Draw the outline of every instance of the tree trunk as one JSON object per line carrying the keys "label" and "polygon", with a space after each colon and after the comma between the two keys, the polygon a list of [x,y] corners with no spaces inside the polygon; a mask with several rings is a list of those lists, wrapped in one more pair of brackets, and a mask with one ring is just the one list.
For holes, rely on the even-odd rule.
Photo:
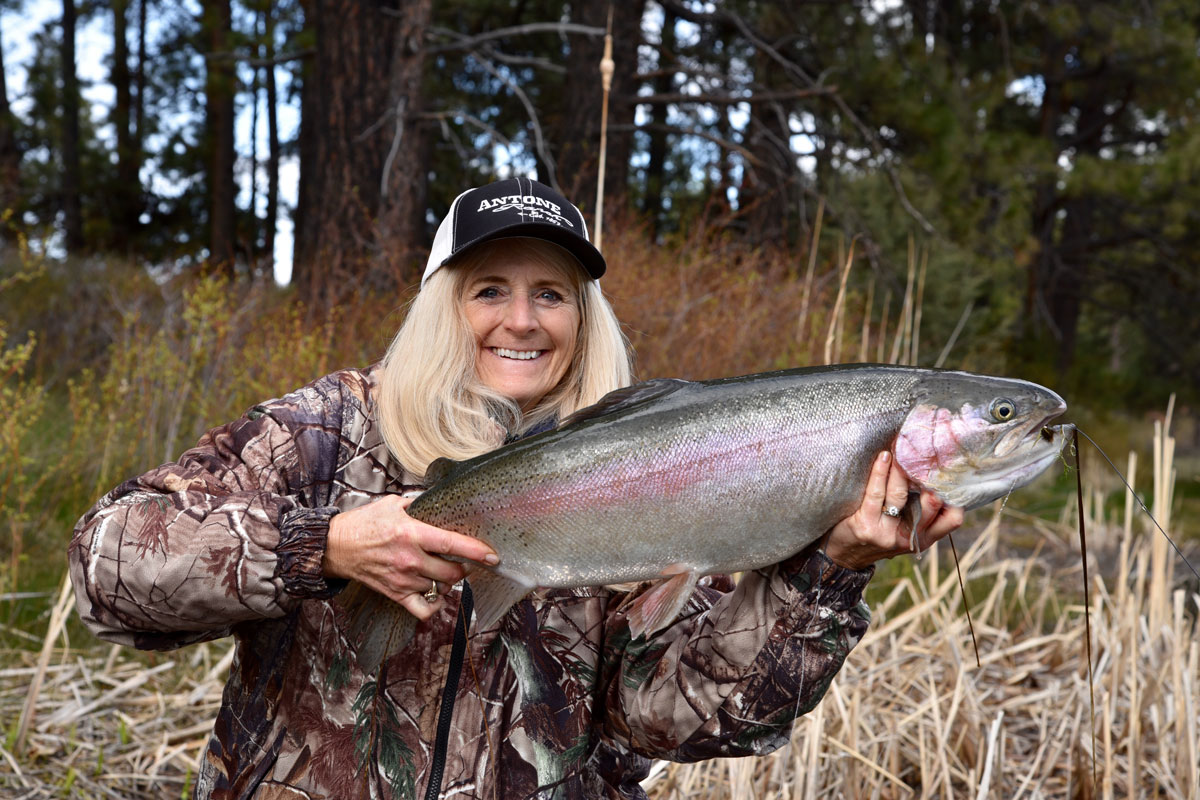
{"label": "tree trunk", "polygon": [[384,131],[388,150],[381,168],[380,206],[378,232],[382,253],[391,272],[404,282],[415,280],[419,275],[415,268],[414,254],[426,245],[425,222],[428,183],[426,166],[430,147],[416,119],[422,104],[421,88],[424,59],[423,39],[431,14],[431,2],[404,3],[401,18],[393,36],[394,46],[388,84],[388,106],[394,115]]}
{"label": "tree trunk", "polygon": [[[657,236],[661,220],[666,160],[669,146],[668,135],[664,127],[667,120],[668,104],[656,103],[650,106],[649,146],[643,212],[650,217],[652,235]],[[675,64],[676,39],[675,32],[677,18],[672,12],[664,9],[662,30],[658,56],[658,73],[654,80],[654,92],[662,96],[674,92],[675,84],[672,70]]]}
{"label": "tree trunk", "polygon": [[264,245],[268,265],[273,274],[275,259],[274,253],[278,213],[280,145],[279,139],[277,109],[277,90],[275,68],[272,62],[275,56],[275,26],[271,3],[267,2],[264,12],[265,74],[265,84],[267,104],[268,144],[267,172],[268,176]]}
{"label": "tree trunk", "polygon": [[0,40],[0,240],[8,240],[12,238],[15,226],[20,221],[9,217],[19,213],[18,205],[21,197],[20,186],[20,169],[21,153],[17,142],[15,120],[8,103],[3,58],[3,44]]}
{"label": "tree trunk", "polygon": [[415,0],[396,10],[394,3],[347,0],[309,0],[305,18],[316,34],[316,51],[303,87],[301,134],[301,178],[293,278],[309,296],[336,294],[347,286],[389,288],[415,277],[411,254],[424,245],[424,218],[427,180],[425,134],[416,121],[422,104],[419,88],[424,56],[422,41],[431,11],[430,0]]}
{"label": "tree trunk", "polygon": [[147,24],[147,4],[150,0],[138,0],[138,17],[136,69],[134,78],[136,91],[133,113],[133,128],[139,161],[141,156],[144,137],[145,85],[146,42]]}
{"label": "tree trunk", "polygon": [[[1069,149],[1075,157],[1097,157],[1104,146],[1104,135],[1111,95],[1104,67],[1071,83],[1070,92],[1066,91],[1061,57],[1070,47],[1055,41],[1054,46],[1046,48],[1046,89],[1042,101],[1042,116],[1039,134],[1052,146],[1046,150],[1054,158],[1043,165],[1045,177],[1039,182],[1032,229],[1040,247],[1031,278],[1031,296],[1027,301],[1035,312],[1033,319],[1042,321],[1054,340],[1054,367],[1062,375],[1073,367],[1080,318],[1085,298],[1093,281],[1093,263],[1099,256],[1096,240],[1099,231],[1105,231],[1095,193],[1073,194],[1058,189],[1060,156]],[[1061,141],[1062,115],[1069,111],[1074,115],[1073,135],[1069,145]],[[1063,103],[1063,95],[1069,95],[1071,103],[1069,110]],[[1123,92],[1128,96],[1134,87],[1128,85]]]}
{"label": "tree trunk", "polygon": [[[263,87],[259,71],[255,68],[249,89],[249,101],[251,105],[249,182],[250,194],[248,205],[249,230],[245,232],[245,255],[252,274],[256,273],[259,267],[260,245],[260,223],[258,215],[258,183],[259,155],[258,142],[260,94]],[[255,19],[253,31],[256,38],[261,35],[259,27],[261,15]]]}
{"label": "tree trunk", "polygon": [[76,13],[74,0],[63,0],[62,83],[62,98],[63,120],[62,143],[63,172],[61,189],[64,220],[65,243],[68,253],[77,254],[83,250],[84,243],[81,196],[81,171],[79,145],[79,98],[75,62],[75,41]]}
{"label": "tree trunk", "polygon": [[[791,224],[797,217],[800,206],[799,175],[796,164],[797,156],[791,149],[787,119],[789,110],[783,107],[780,101],[751,103],[751,113],[745,136],[745,144],[757,163],[747,163],[739,193],[739,211],[744,215],[746,235],[751,244],[784,243],[791,231]],[[790,88],[791,84],[779,74],[778,66],[764,54],[758,53],[754,65],[757,85],[765,92]]]}
{"label": "tree trunk", "polygon": [[[550,133],[551,145],[557,148],[555,175],[540,177],[556,182],[566,196],[582,208],[591,209],[595,204],[601,132],[602,91],[599,66],[604,52],[604,38],[575,36],[571,38],[564,92],[564,108],[558,123]],[[624,3],[611,3],[606,0],[584,0],[571,4],[572,22],[606,29],[610,6],[612,10],[613,59],[615,67],[609,101],[606,167],[604,194],[606,201],[623,202],[627,189],[629,164],[633,149],[633,125],[636,107],[637,82],[637,50],[641,40],[641,24],[646,0],[634,0]]]}
{"label": "tree trunk", "polygon": [[129,254],[132,250],[132,238],[137,227],[139,189],[138,174],[138,157],[131,123],[132,113],[132,93],[128,41],[128,12],[129,0],[113,0],[113,58],[111,78],[115,94],[115,103],[113,119],[116,130],[117,158],[117,182],[113,193],[111,210],[112,240],[110,244],[118,252]]}
{"label": "tree trunk", "polygon": [[231,51],[232,20],[230,0],[214,0],[205,4],[202,23],[208,48],[206,60],[206,133],[209,165],[208,188],[210,240],[209,269],[221,270],[232,276],[235,270],[235,202],[236,192],[234,182],[234,105],[236,90],[236,73]]}
{"label": "tree trunk", "polygon": [[[296,208],[293,214],[294,221],[291,285],[300,287],[302,292],[311,294],[314,281],[312,273],[317,267],[315,246],[317,236],[309,234],[308,205],[319,200],[308,200],[314,191],[311,185],[316,181],[317,166],[316,155],[316,141],[322,132],[318,117],[320,109],[318,102],[318,59],[315,55],[302,61],[300,73],[300,102],[301,110],[297,140],[299,167]],[[300,0],[303,16],[304,34],[315,43],[320,31],[317,25],[318,0]]]}

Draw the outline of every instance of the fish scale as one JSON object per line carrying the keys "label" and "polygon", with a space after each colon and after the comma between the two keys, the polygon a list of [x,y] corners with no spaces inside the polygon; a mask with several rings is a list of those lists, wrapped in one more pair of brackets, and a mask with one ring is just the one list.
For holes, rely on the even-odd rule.
{"label": "fish scale", "polygon": [[[431,486],[408,507],[409,515],[432,525],[483,539],[498,552],[500,565],[472,573],[477,626],[489,627],[531,588],[587,586],[671,578],[639,621],[646,633],[673,617],[699,575],[753,569],[776,563],[808,546],[859,506],[875,455],[890,447],[914,484],[937,493],[946,503],[974,508],[1030,481],[1056,458],[1067,437],[1046,423],[1067,407],[1053,391],[1025,381],[960,372],[879,365],[845,365],[827,368],[791,370],[701,382],[657,380],[618,390],[550,430],[463,462],[435,461],[426,477]],[[347,599],[360,661],[368,671],[404,646],[413,622],[404,609],[367,590],[355,590]],[[921,450],[927,443],[954,441],[960,451],[933,454]],[[998,418],[1002,399],[1017,409],[1010,419]],[[1012,444],[1001,457],[991,451],[1002,438]]]}

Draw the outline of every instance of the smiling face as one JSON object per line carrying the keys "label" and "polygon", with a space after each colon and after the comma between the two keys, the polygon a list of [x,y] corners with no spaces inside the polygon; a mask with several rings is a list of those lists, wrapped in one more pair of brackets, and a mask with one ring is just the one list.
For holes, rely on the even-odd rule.
{"label": "smiling face", "polygon": [[464,315],[476,339],[476,373],[484,385],[514,400],[525,412],[529,410],[558,385],[574,359],[581,321],[580,300],[575,284],[562,268],[530,258],[529,254],[502,241],[493,244],[488,258],[465,275],[462,298]]}

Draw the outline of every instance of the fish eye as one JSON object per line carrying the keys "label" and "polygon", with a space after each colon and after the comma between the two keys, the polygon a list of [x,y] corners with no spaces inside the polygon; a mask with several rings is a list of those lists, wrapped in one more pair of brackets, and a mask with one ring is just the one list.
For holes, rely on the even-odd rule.
{"label": "fish eye", "polygon": [[1006,398],[997,398],[991,403],[990,412],[993,418],[999,422],[1006,422],[1012,419],[1016,414],[1016,406],[1014,402]]}

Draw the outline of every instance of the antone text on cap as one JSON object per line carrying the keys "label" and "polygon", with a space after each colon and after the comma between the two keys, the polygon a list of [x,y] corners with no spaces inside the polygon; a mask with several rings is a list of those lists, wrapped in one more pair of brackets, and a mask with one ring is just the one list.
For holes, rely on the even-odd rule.
{"label": "antone text on cap", "polygon": [[561,213],[561,207],[555,203],[533,195],[511,195],[495,198],[490,200],[486,199],[481,200],[478,212],[513,204],[534,205],[543,207],[551,210],[557,214]]}

